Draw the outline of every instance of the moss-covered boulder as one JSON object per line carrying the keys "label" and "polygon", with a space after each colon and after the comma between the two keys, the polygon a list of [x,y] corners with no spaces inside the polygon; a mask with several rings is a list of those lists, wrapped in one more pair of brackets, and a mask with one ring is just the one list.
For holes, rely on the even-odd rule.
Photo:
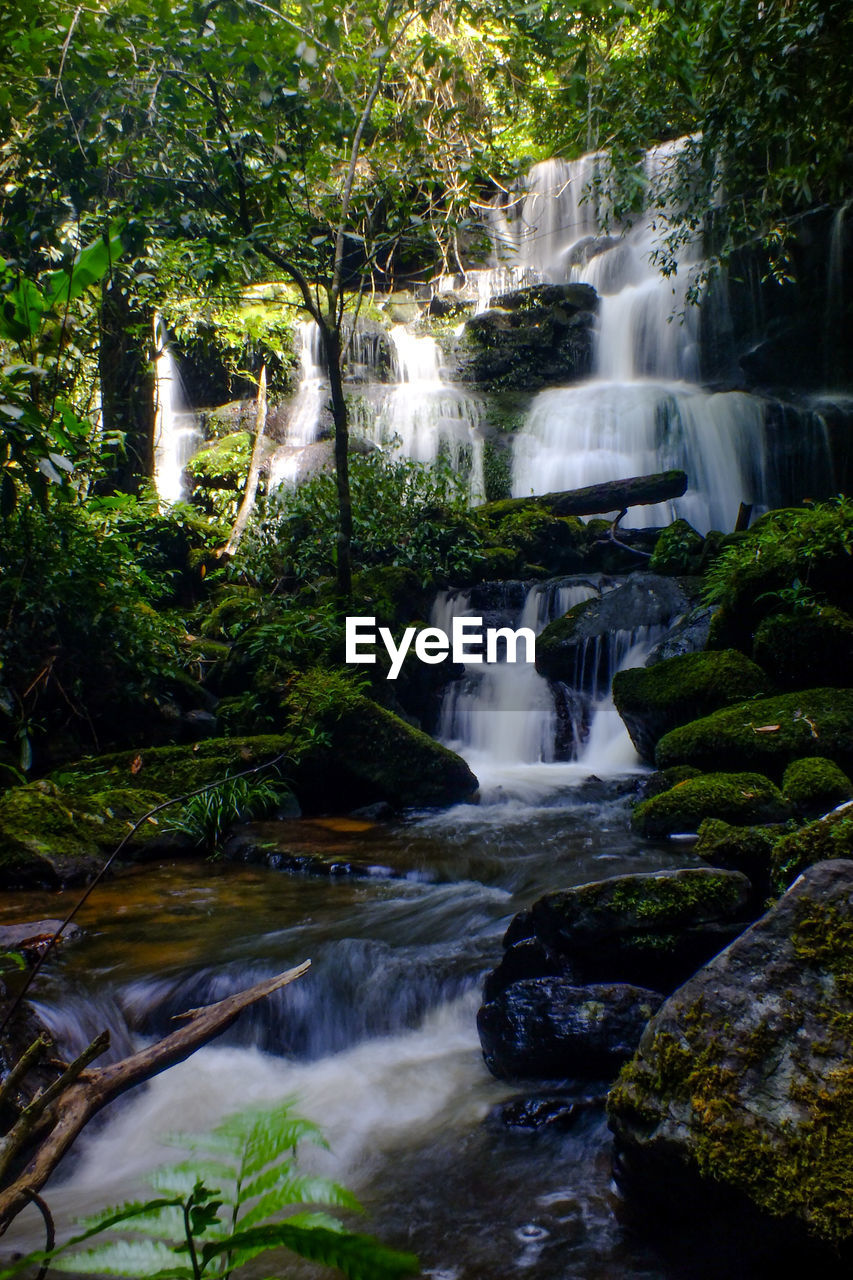
{"label": "moss-covered boulder", "polygon": [[[47,780],[12,788],[0,797],[0,885],[9,888],[58,888],[82,883],[89,879],[128,834],[134,823],[165,798],[162,794],[145,789],[111,792],[107,788],[83,796]],[[174,846],[175,842],[158,822],[144,824],[129,842],[126,854],[130,858]]]}
{"label": "moss-covered boulder", "polygon": [[801,689],[811,687],[818,681],[843,687],[853,685],[853,617],[837,608],[827,606],[822,608],[802,609],[795,612],[774,614],[763,621],[756,632],[753,649],[754,658],[769,674],[777,685],[785,689]]}
{"label": "moss-covered boulder", "polygon": [[763,698],[729,707],[674,730],[664,736],[657,745],[655,760],[660,769],[679,764],[690,764],[705,770],[714,770],[723,759],[732,770],[757,770],[780,782],[788,764],[803,756],[826,756],[848,773],[853,767],[853,691],[846,689],[818,688],[805,691]]}
{"label": "moss-covered boulder", "polygon": [[[814,866],[767,914],[667,1000],[648,1025],[637,1052],[610,1093],[608,1111],[618,1146],[621,1175],[627,1192],[683,1219],[688,1212],[707,1223],[714,1206],[722,1207],[729,1230],[739,1205],[753,1210],[753,1222],[770,1221],[768,1237],[784,1249],[789,1244],[788,1227],[844,1251],[853,1243],[853,930],[853,862],[841,861]],[[803,1269],[788,1270],[788,1259],[780,1270],[760,1274],[807,1274]]]}
{"label": "moss-covered boulder", "polygon": [[785,835],[774,846],[772,860],[772,885],[776,892],[782,892],[806,868],[824,860],[853,858],[853,803],[848,803],[827,815],[806,825],[799,830]]}
{"label": "moss-covered boulder", "polygon": [[762,774],[746,773],[711,773],[684,780],[665,792],[643,802],[636,807],[632,816],[632,828],[646,838],[659,839],[676,834],[696,832],[704,818],[719,818],[734,825],[749,826],[758,823],[783,822],[792,812],[777,787]]}
{"label": "moss-covered boulder", "polygon": [[803,818],[815,818],[828,812],[844,802],[853,798],[853,782],[835,763],[822,757],[815,756],[793,761],[785,771],[782,784],[783,795],[793,806],[798,815]]}
{"label": "moss-covered boulder", "polygon": [[737,650],[727,650],[722,652],[688,654],[659,662],[650,667],[629,669],[615,673],[612,689],[614,702],[642,759],[653,764],[656,743],[669,731],[721,708],[769,692],[769,683],[763,671]]}
{"label": "moss-covered boulder", "polygon": [[610,981],[635,983],[660,990],[670,990],[739,932],[750,913],[751,885],[745,876],[736,872],[689,867],[683,870],[620,876],[547,894],[534,903],[526,929],[550,956],[561,959],[577,979],[586,982]]}
{"label": "moss-covered boulder", "polygon": [[737,826],[717,818],[707,818],[699,825],[698,838],[693,850],[694,854],[710,865],[726,869],[740,871],[747,875],[760,898],[765,898],[770,887],[772,852],[780,836],[778,828],[763,826]]}

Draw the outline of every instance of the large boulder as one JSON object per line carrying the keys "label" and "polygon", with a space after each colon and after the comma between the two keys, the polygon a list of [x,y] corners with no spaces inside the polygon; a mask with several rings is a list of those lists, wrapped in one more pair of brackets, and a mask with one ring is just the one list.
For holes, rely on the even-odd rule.
{"label": "large boulder", "polygon": [[670,789],[639,804],[632,815],[632,827],[640,834],[648,838],[659,839],[681,833],[695,833],[705,818],[718,818],[734,825],[747,826],[762,823],[780,823],[790,816],[791,809],[776,786],[760,773],[714,773],[686,779]]}
{"label": "large boulder", "polygon": [[[678,579],[643,572],[634,574],[621,585],[599,597],[577,604],[562,618],[556,620],[543,630],[537,641],[537,670],[545,677],[577,685],[582,681],[588,685],[607,681],[610,675],[611,655],[617,649],[607,642],[615,632],[629,633],[645,627],[667,626],[691,607],[692,584]],[[600,651],[597,663],[585,662],[588,647],[597,643]]]}
{"label": "large boulder", "polygon": [[714,770],[722,759],[731,770],[758,770],[779,782],[792,760],[807,756],[824,756],[832,760],[848,773],[853,766],[853,689],[818,688],[801,692],[763,698],[735,705],[673,730],[659,741],[654,757],[659,769],[687,763],[705,770]]}
{"label": "large boulder", "polygon": [[727,1215],[740,1203],[774,1220],[776,1240],[785,1241],[787,1226],[848,1252],[853,1241],[853,906],[853,861],[836,861],[813,866],[766,915],[669,998],[647,1026],[634,1059],[625,1068],[610,1095],[608,1109],[619,1152],[621,1174],[628,1189],[679,1216],[690,1211],[707,1223],[711,1206],[728,1190]]}
{"label": "large boulder", "polygon": [[453,381],[476,384],[487,388],[532,391],[551,384],[576,380],[589,374],[592,368],[595,316],[598,300],[595,290],[584,284],[535,286],[493,299],[490,309],[468,320],[461,335],[446,351],[446,373]]}
{"label": "large boulder", "polygon": [[527,913],[515,919],[505,941],[512,950],[531,939],[537,942],[550,963],[560,966],[578,982],[622,982],[669,991],[721,948],[743,928],[750,912],[751,885],[740,873],[688,867],[682,870],[619,876],[545,894]]}
{"label": "large boulder", "polygon": [[853,802],[848,802],[826,815],[783,837],[775,844],[772,855],[772,885],[780,893],[806,868],[824,860],[853,858]]}
{"label": "large boulder", "polygon": [[654,763],[654,751],[659,739],[672,729],[709,714],[723,707],[769,692],[769,683],[764,671],[735,649],[714,652],[687,654],[659,662],[649,667],[624,670],[614,674],[612,690],[614,702],[642,759],[649,763]]}
{"label": "large boulder", "polygon": [[560,977],[520,980],[479,1010],[477,1024],[486,1065],[494,1075],[504,1078],[558,1079],[612,1076],[635,1050],[646,1024],[663,999],[657,992],[625,984],[598,984],[579,987]]}

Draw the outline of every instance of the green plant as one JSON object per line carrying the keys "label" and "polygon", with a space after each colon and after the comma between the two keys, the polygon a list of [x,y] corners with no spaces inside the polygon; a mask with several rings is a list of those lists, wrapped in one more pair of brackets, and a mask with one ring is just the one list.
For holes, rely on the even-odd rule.
{"label": "green plant", "polygon": [[[176,1140],[191,1146],[192,1158],[160,1170],[153,1176],[154,1198],[109,1209],[84,1224],[85,1229],[51,1253],[33,1255],[0,1274],[0,1280],[8,1280],[34,1261],[44,1260],[61,1270],[82,1274],[128,1276],[138,1280],[201,1280],[208,1277],[227,1278],[246,1263],[275,1249],[286,1248],[304,1258],[339,1269],[351,1280],[401,1280],[418,1272],[417,1259],[388,1248],[371,1237],[346,1230],[340,1220],[322,1211],[292,1211],[296,1206],[325,1205],[357,1212],[360,1207],[350,1192],[329,1179],[300,1173],[296,1165],[297,1146],[304,1141],[326,1146],[319,1129],[283,1104],[275,1110],[252,1110],[227,1118],[208,1137]],[[78,1246],[118,1227],[133,1233],[130,1239],[112,1240],[81,1251]]]}
{"label": "green plant", "polygon": [[215,848],[231,825],[239,821],[246,821],[268,814],[281,804],[288,792],[285,784],[274,778],[237,777],[226,781],[220,785],[193,796],[183,805],[180,812],[170,820],[167,830],[188,835],[198,847]]}

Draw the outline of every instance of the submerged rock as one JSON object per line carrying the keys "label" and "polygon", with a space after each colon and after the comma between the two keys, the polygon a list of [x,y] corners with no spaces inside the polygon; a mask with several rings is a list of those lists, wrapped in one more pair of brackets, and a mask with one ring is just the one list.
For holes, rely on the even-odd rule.
{"label": "submerged rock", "polygon": [[514,1098],[494,1108],[487,1117],[487,1123],[497,1128],[530,1132],[554,1131],[566,1132],[575,1127],[586,1114],[603,1106],[605,1096],[574,1097],[564,1093],[552,1093],[527,1097]]}
{"label": "submerged rock", "polygon": [[518,981],[491,1002],[480,1007],[477,1024],[486,1065],[494,1075],[504,1078],[564,1079],[581,1077],[592,1078],[611,1075],[634,1052],[646,1023],[664,998],[657,992],[626,984],[599,984],[578,986],[563,978],[540,978]]}
{"label": "submerged rock", "polygon": [[687,654],[661,661],[649,667],[629,669],[615,673],[612,689],[614,702],[642,759],[653,764],[656,744],[670,730],[711,713],[721,708],[769,692],[769,681],[761,669],[737,650],[724,650],[712,652]]}
{"label": "submerged rock", "polygon": [[783,1224],[792,1224],[831,1246],[848,1248],[853,1240],[853,975],[853,861],[838,861],[811,867],[771,911],[667,1000],[645,1030],[638,1051],[610,1093],[608,1108],[628,1189],[677,1213],[693,1212],[705,1219],[720,1188]]}
{"label": "submerged rock", "polygon": [[711,773],[683,780],[670,789],[638,805],[632,816],[632,828],[647,838],[660,839],[679,833],[695,833],[705,818],[719,818],[734,825],[748,825],[782,822],[791,815],[791,809],[776,786],[760,773]]}
{"label": "submerged rock", "polygon": [[767,697],[729,707],[669,732],[658,742],[655,757],[659,769],[686,763],[707,770],[714,770],[723,759],[732,770],[757,770],[780,782],[785,769],[793,760],[807,756],[826,756],[848,772],[853,766],[853,689],[818,688],[796,693]]}

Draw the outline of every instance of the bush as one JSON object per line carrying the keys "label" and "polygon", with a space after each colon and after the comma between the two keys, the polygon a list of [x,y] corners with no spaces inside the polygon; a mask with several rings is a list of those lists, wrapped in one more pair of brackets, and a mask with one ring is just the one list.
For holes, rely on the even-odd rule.
{"label": "bush", "polygon": [[[352,562],[361,569],[384,564],[414,569],[423,583],[444,582],[470,575],[480,553],[481,538],[476,517],[468,510],[466,485],[443,463],[432,468],[407,460],[390,460],[378,452],[350,456],[350,477],[353,511]],[[265,587],[292,587],[335,575],[335,542],[338,520],[336,482],[334,474],[320,473],[295,490],[278,490],[259,506],[259,516],[246,535],[233,569]]]}

